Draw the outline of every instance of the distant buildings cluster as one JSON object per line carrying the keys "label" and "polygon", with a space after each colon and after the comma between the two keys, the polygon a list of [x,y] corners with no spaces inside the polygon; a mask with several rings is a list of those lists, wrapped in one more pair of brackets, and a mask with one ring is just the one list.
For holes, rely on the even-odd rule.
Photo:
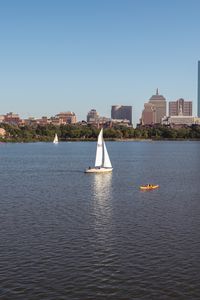
{"label": "distant buildings cluster", "polygon": [[111,108],[111,117],[109,118],[100,116],[98,112],[94,109],[90,110],[87,115],[87,123],[96,126],[94,125],[99,126],[103,125],[106,127],[111,127],[114,125],[132,126],[132,106],[117,105],[113,105]]}
{"label": "distant buildings cluster", "polygon": [[[185,125],[200,124],[200,61],[198,61],[198,86],[197,109],[197,117],[194,117],[192,111],[192,101],[181,98],[174,101],[170,101],[168,107],[168,114],[167,111],[167,102],[164,96],[159,94],[158,89],[156,90],[156,94],[151,96],[148,102],[144,103],[144,108],[142,112],[140,122],[138,125],[147,125],[162,124],[172,126],[181,125]],[[113,105],[111,108],[111,116],[109,117],[100,116],[96,109],[91,109],[88,113],[86,117],[86,121],[82,121],[78,123],[83,125],[88,124],[99,127],[100,126],[111,127],[116,124],[126,126],[132,126],[133,122],[132,117],[132,106],[122,105]],[[25,119],[21,119],[19,115],[11,112],[4,115],[0,115],[0,123],[5,123],[15,125],[28,125],[32,126],[37,125],[46,125],[50,124],[54,125],[71,124],[76,124],[78,121],[75,113],[70,111],[65,112],[61,112],[54,116],[49,118],[45,116],[39,119],[31,118]]]}
{"label": "distant buildings cluster", "polygon": [[[91,109],[88,113],[86,119],[88,120],[79,122],[79,124],[85,125],[88,124],[98,127],[103,126],[107,127],[111,127],[115,124],[127,126],[132,126],[132,106],[114,105],[111,109],[112,113],[110,118],[101,116],[98,113],[95,109]],[[32,118],[25,119],[21,119],[19,115],[11,112],[0,116],[0,123],[6,123],[12,125],[19,125],[23,126],[27,125],[31,126],[38,125],[44,126],[50,124],[59,126],[69,124],[74,124],[78,123],[76,114],[73,112],[67,111],[69,112],[61,112],[53,117],[47,118],[49,117],[44,116],[38,119]]]}
{"label": "distant buildings cluster", "polygon": [[144,109],[142,113],[141,121],[141,125],[150,125],[159,124],[175,126],[178,125],[187,125],[189,126],[193,124],[200,124],[200,118],[192,116],[192,101],[187,101],[182,98],[175,101],[170,101],[168,108],[168,115],[167,112],[167,104],[166,100],[164,96],[159,94],[157,88],[156,94],[151,97],[148,102],[144,104]]}
{"label": "distant buildings cluster", "polygon": [[169,101],[168,115],[167,112],[167,105],[165,97],[159,94],[157,88],[156,94],[151,97],[148,102],[144,104],[144,109],[142,113],[141,120],[141,125],[146,125],[161,124],[173,126],[182,125],[189,125],[196,124],[200,125],[200,61],[198,61],[198,84],[197,107],[197,117],[193,116],[192,109],[192,101],[185,100],[181,98],[175,101]]}
{"label": "distant buildings cluster", "polygon": [[[19,125],[23,126],[27,125],[31,126],[38,125],[44,126],[50,124],[58,126],[63,125],[69,124],[73,124],[90,125],[98,127],[104,126],[105,127],[112,127],[115,125],[120,125],[128,127],[132,127],[132,106],[118,105],[113,105],[111,108],[111,117],[100,116],[96,109],[91,109],[88,113],[86,117],[86,121],[78,122],[77,117],[75,113],[70,111],[65,112],[61,112],[54,116],[49,118],[45,116],[38,119],[35,118],[21,119],[19,115],[11,112],[0,116],[0,123],[5,123],[13,125]],[[185,125],[200,124],[200,118],[192,116],[192,101],[186,101],[182,98],[178,99],[179,100],[169,102],[168,115],[167,112],[167,102],[164,96],[159,94],[157,89],[155,95],[152,95],[148,102],[144,104],[144,109],[143,109],[139,125],[151,125],[160,124],[173,126],[180,125]]]}
{"label": "distant buildings cluster", "polygon": [[19,115],[11,112],[6,114],[7,115],[1,115],[0,118],[0,123],[6,123],[12,125],[19,125],[23,126],[28,125],[32,126],[37,125],[46,125],[50,124],[54,125],[71,124],[76,124],[77,122],[77,118],[74,112],[67,111],[69,112],[62,112],[53,117],[47,118],[49,117],[44,116],[38,119],[31,117],[27,119],[21,119]]}

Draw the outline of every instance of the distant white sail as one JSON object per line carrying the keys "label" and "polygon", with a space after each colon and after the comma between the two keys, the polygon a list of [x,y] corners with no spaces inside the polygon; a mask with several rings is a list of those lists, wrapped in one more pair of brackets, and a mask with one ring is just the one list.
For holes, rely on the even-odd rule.
{"label": "distant white sail", "polygon": [[108,154],[105,142],[103,142],[103,146],[104,152],[103,150],[104,154],[103,167],[108,168],[112,168],[111,162]]}
{"label": "distant white sail", "polygon": [[95,167],[100,167],[102,166],[103,156],[103,129],[101,129],[101,130],[98,137],[97,146],[96,152]]}
{"label": "distant white sail", "polygon": [[58,142],[58,137],[56,133],[53,141],[54,144],[57,144]]}

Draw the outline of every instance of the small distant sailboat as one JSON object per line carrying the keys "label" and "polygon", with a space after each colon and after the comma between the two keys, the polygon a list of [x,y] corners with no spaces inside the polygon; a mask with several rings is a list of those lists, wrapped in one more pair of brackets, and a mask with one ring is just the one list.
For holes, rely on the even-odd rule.
{"label": "small distant sailboat", "polygon": [[58,144],[58,137],[56,133],[53,141],[54,144]]}
{"label": "small distant sailboat", "polygon": [[104,173],[111,172],[113,168],[112,167],[111,163],[103,137],[103,129],[101,129],[101,130],[98,137],[96,153],[95,166],[94,168],[89,167],[89,168],[85,170],[85,173]]}

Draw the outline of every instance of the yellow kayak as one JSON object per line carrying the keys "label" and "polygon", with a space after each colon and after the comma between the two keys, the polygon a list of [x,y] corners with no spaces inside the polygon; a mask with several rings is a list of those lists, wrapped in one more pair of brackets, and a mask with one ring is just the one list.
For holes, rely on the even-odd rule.
{"label": "yellow kayak", "polygon": [[151,190],[159,188],[159,185],[147,184],[148,185],[144,185],[140,186],[140,189],[143,190]]}

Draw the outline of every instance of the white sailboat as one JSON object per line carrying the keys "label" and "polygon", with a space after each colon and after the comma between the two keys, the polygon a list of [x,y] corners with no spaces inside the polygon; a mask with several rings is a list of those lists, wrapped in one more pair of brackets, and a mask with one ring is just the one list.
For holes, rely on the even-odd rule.
{"label": "white sailboat", "polygon": [[58,137],[56,133],[53,141],[54,144],[58,144]]}
{"label": "white sailboat", "polygon": [[111,163],[103,137],[103,129],[101,129],[101,130],[98,137],[96,153],[95,166],[94,168],[88,167],[90,168],[86,169],[85,173],[102,173],[111,172],[113,168],[112,167]]}

